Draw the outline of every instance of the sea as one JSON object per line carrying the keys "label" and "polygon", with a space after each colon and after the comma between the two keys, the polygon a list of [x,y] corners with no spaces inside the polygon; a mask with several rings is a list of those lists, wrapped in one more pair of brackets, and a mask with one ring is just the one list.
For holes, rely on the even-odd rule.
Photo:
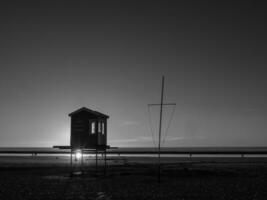
{"label": "sea", "polygon": [[[167,156],[176,157],[197,157],[201,156],[210,157],[238,157],[242,156],[251,157],[267,157],[267,147],[259,147],[161,147],[162,157],[169,157]],[[63,149],[48,147],[0,147],[0,156],[25,156],[29,155],[34,156],[38,155],[39,156],[70,156],[70,149]],[[106,151],[110,152],[109,155],[116,155],[139,156],[153,156],[151,157],[157,156],[158,151],[158,147],[113,147]]]}

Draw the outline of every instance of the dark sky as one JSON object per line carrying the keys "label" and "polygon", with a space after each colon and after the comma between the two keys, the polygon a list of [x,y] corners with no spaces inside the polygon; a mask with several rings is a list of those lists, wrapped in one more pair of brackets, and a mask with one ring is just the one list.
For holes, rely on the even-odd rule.
{"label": "dark sky", "polygon": [[[224,1],[180,1],[176,3],[165,1],[148,3],[133,1],[57,1],[1,1],[0,6],[0,137],[0,146],[38,146],[69,145],[70,121],[67,114],[83,106],[111,115],[108,124],[108,143],[113,146],[153,146],[149,124],[148,103],[159,103],[160,99],[161,76],[165,75],[166,81],[165,102],[177,102],[174,116],[165,141],[164,146],[267,146],[267,130],[266,59],[267,51],[266,6],[256,1],[244,1],[236,3]],[[153,108],[151,112],[152,128],[157,136],[158,108]],[[164,110],[164,133],[172,110],[172,106]]]}

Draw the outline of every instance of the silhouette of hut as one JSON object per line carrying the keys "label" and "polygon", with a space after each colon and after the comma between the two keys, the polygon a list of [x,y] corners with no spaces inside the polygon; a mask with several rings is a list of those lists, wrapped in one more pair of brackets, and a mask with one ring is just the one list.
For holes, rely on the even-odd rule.
{"label": "silhouette of hut", "polygon": [[107,146],[107,120],[109,116],[99,112],[95,111],[92,110],[85,107],[83,107],[69,114],[71,118],[71,133],[70,144],[72,149],[87,149],[106,148]]}

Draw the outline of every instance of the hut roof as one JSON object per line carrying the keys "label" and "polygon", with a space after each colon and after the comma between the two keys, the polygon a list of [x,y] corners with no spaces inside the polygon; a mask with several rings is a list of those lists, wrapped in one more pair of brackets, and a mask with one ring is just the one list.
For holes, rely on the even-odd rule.
{"label": "hut roof", "polygon": [[104,114],[90,109],[85,107],[83,107],[75,111],[70,113],[68,116],[70,116],[70,117],[81,112],[85,112],[89,113],[98,117],[109,118],[109,116]]}

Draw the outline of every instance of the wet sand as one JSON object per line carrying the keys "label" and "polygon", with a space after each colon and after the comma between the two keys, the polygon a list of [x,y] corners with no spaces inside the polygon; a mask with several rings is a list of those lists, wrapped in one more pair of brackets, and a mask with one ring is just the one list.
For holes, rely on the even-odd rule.
{"label": "wet sand", "polygon": [[[267,162],[266,158],[171,158],[163,158],[163,163],[161,167],[161,183],[159,184],[157,180],[157,172],[156,159],[149,157],[108,157],[108,166],[105,173],[103,162],[99,160],[97,170],[95,167],[94,157],[86,157],[82,169],[79,161],[75,161],[72,174],[69,163],[69,157],[43,156],[32,157],[30,156],[21,156],[17,157],[1,156],[0,161],[0,199],[99,199],[125,199],[129,200],[134,199],[229,199],[266,199],[267,193]],[[83,174],[78,173],[83,170]]]}

